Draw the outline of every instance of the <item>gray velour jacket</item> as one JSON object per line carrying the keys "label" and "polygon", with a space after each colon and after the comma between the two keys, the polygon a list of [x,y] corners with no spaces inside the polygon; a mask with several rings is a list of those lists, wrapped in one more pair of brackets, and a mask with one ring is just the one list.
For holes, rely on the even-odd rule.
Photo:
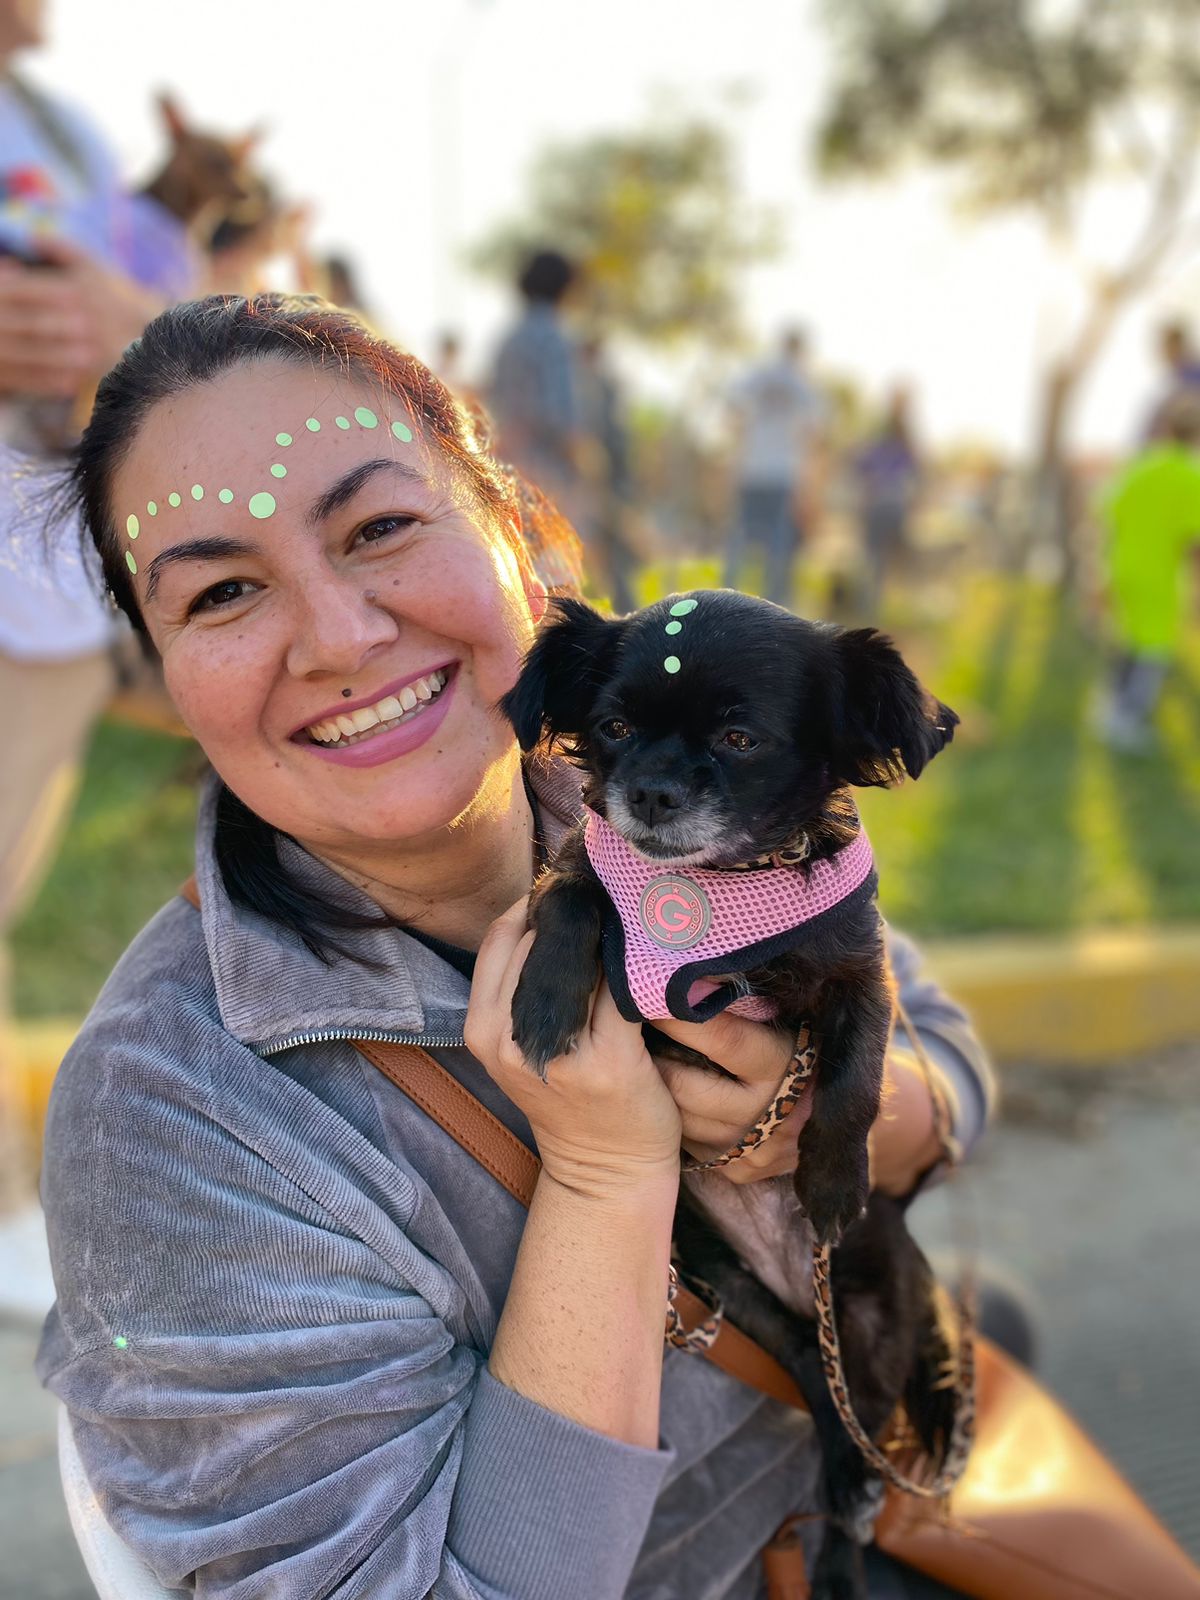
{"label": "gray velour jacket", "polygon": [[[203,913],[176,898],[149,923],[117,965],[58,1074],[47,1122],[43,1190],[58,1297],[43,1334],[37,1372],[68,1409],[88,1476],[113,1527],[168,1586],[217,1600],[703,1600],[761,1600],[760,1550],[787,1514],[816,1506],[819,1463],[809,1422],[688,1353],[666,1351],[659,1450],[640,1449],[587,1430],[498,1383],[485,1365],[523,1231],[524,1209],[351,1044],[364,1036],[422,1044],[531,1146],[529,1125],[462,1045],[468,979],[399,929],[353,933],[353,956],[324,965],[286,933],[229,902],[212,857],[213,794],[199,816],[197,866]],[[905,1003],[948,1088],[958,1136],[968,1148],[983,1129],[992,1092],[986,1062],[962,1012],[920,973],[913,946],[892,934],[889,947]],[[546,768],[532,774],[549,832],[563,829],[578,802],[574,776]],[[351,893],[323,864],[290,845],[292,865],[332,898]],[[586,1318],[589,1284],[568,1286]]]}

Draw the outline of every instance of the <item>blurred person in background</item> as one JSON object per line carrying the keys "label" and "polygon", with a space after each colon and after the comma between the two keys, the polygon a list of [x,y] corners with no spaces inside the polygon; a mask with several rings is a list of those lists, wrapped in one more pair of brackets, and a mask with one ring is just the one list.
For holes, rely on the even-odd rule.
{"label": "blurred person in background", "polygon": [[580,424],[575,350],[564,319],[565,304],[578,275],[575,265],[557,250],[547,249],[534,253],[523,266],[515,283],[523,306],[496,350],[487,399],[497,432],[497,454],[540,487],[577,527],[587,519],[580,514],[585,481],[580,465],[586,453]]}
{"label": "blurred person in background", "polygon": [[579,343],[575,371],[580,430],[593,447],[594,465],[588,508],[590,526],[584,529],[585,543],[597,557],[596,579],[611,597],[616,612],[629,612],[636,606],[631,584],[636,560],[628,544],[629,522],[634,506],[630,438],[624,399],[601,338],[594,335]]}
{"label": "blurred person in background", "polygon": [[[69,519],[45,529],[46,492],[78,431],[97,380],[158,310],[193,284],[201,262],[186,217],[175,214],[166,201],[201,207],[213,196],[200,180],[200,152],[214,143],[188,131],[169,100],[160,105],[172,141],[171,158],[145,193],[130,195],[106,143],[76,108],[34,86],[16,69],[16,58],[44,42],[40,0],[0,0],[0,418],[0,704],[6,707],[4,781],[0,786],[0,964],[5,936],[48,867],[75,794],[79,761],[89,730],[113,689],[113,619],[80,563],[78,522]],[[11,1148],[3,1162],[10,1204],[22,1196],[19,1164]],[[0,1030],[8,1017],[7,987],[0,969]],[[219,182],[236,181],[234,156]],[[0,1057],[0,1076],[13,1070]]]}
{"label": "blurred person in background", "polygon": [[793,561],[805,534],[805,506],[813,460],[825,418],[824,401],[807,372],[807,338],[799,329],[784,332],[776,355],[748,370],[730,394],[735,429],[736,521],[728,544],[724,583],[735,588],[748,550],[760,553],[765,564],[764,595],[782,606],[790,603]]}
{"label": "blurred person in background", "polygon": [[880,610],[884,585],[901,562],[907,548],[909,519],[920,486],[921,466],[912,428],[910,391],[899,385],[890,395],[882,425],[855,454],[852,464],[860,518],[864,580],[861,592],[862,610],[870,618]]}
{"label": "blurred person in background", "polygon": [[1200,395],[1200,356],[1195,351],[1190,330],[1185,322],[1172,320],[1159,327],[1157,338],[1157,353],[1163,368],[1162,388],[1153,405],[1143,432],[1143,439],[1169,438],[1168,421],[1172,401],[1181,394]]}
{"label": "blurred person in background", "polygon": [[1097,708],[1098,729],[1112,748],[1136,754],[1153,744],[1152,719],[1164,682],[1176,655],[1192,596],[1190,553],[1200,544],[1200,392],[1178,391],[1162,414],[1160,438],[1152,439],[1115,479],[1104,497],[1103,514],[1107,527],[1105,557],[1110,623],[1116,650],[1111,678]]}

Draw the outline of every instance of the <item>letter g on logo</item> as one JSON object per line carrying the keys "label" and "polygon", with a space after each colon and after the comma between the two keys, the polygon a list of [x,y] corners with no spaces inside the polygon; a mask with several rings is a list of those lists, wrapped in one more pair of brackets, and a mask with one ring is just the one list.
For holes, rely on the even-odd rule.
{"label": "letter g on logo", "polygon": [[664,948],[687,949],[703,938],[711,923],[711,909],[707,898],[699,886],[687,878],[676,874],[655,878],[643,892],[639,905],[639,919],[644,930],[654,942]]}

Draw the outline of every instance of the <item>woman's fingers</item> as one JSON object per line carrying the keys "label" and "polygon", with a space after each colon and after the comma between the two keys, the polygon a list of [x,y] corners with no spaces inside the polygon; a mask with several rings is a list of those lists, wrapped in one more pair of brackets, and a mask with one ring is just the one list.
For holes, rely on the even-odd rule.
{"label": "woman's fingers", "polygon": [[749,1020],[725,1011],[706,1022],[697,1024],[670,1018],[655,1022],[656,1028],[677,1042],[697,1051],[743,1082],[768,1088],[779,1082],[787,1069],[795,1043],[788,1035],[769,1025]]}

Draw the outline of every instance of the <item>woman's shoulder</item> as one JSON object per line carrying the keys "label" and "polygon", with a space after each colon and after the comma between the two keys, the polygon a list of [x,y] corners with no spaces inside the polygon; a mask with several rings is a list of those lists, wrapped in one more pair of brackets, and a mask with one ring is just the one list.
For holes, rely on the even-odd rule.
{"label": "woman's shoulder", "polygon": [[178,896],[161,908],[125,950],[85,1019],[56,1076],[46,1128],[46,1153],[49,1160],[64,1141],[69,1147],[83,1130],[112,1115],[126,1118],[141,1082],[152,1083],[156,1099],[205,1099],[214,1061],[222,1051],[244,1049],[222,1027],[199,912]]}

